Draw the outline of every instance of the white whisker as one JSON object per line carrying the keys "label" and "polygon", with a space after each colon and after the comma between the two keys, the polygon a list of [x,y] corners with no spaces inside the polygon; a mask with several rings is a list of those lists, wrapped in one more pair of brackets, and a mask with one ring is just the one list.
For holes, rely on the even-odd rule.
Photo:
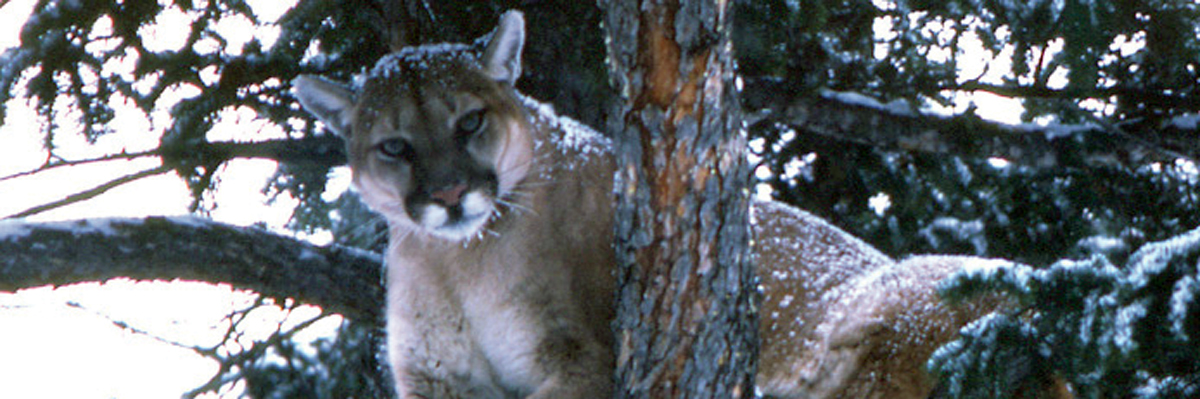
{"label": "white whisker", "polygon": [[[517,213],[525,213],[530,214],[536,216],[537,214],[535,210],[529,207],[518,202],[504,199],[497,199],[496,202],[498,204],[513,210]],[[499,213],[495,216],[499,217]]]}
{"label": "white whisker", "polygon": [[[389,244],[394,243],[398,243],[403,242],[415,232],[415,229],[403,229],[398,236],[394,236],[390,237]],[[393,231],[397,229],[389,229],[389,231]]]}
{"label": "white whisker", "polygon": [[534,189],[552,186],[557,184],[557,182],[549,180],[533,181],[526,180],[514,186],[514,188],[510,191],[515,192],[524,189]]}

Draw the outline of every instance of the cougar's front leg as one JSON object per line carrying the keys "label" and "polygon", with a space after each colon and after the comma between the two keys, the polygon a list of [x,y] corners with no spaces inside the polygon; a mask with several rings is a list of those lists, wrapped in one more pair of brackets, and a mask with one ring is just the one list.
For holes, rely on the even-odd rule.
{"label": "cougar's front leg", "polygon": [[[399,397],[403,399],[494,399],[506,399],[512,397],[493,382],[492,377],[486,370],[490,369],[484,359],[471,355],[469,344],[464,341],[452,338],[453,334],[443,334],[442,338],[452,339],[432,339],[428,336],[417,342],[409,341],[410,345],[392,346],[392,350],[398,350],[402,353],[391,353],[393,372]],[[437,344],[432,346],[421,346],[426,344]]]}
{"label": "cougar's front leg", "polygon": [[455,384],[444,379],[435,377],[421,372],[403,371],[405,372],[397,372],[397,391],[401,399],[406,399],[445,398],[450,399],[467,398],[464,392],[460,392],[455,389]]}
{"label": "cougar's front leg", "polygon": [[399,397],[405,399],[505,399],[509,397],[498,388],[489,384],[481,384],[473,382],[468,378],[451,376],[434,376],[422,371],[411,371],[402,373],[397,379]]}
{"label": "cougar's front leg", "polygon": [[399,398],[450,398],[506,398],[492,383],[486,362],[479,357],[468,328],[469,324],[461,308],[424,269],[410,268],[396,271],[389,271],[390,275],[407,277],[390,280],[388,288],[388,309],[387,330],[388,354]]}
{"label": "cougar's front leg", "polygon": [[543,382],[528,398],[532,399],[573,398],[611,398],[612,386],[613,359],[610,348],[593,337],[590,332],[578,326],[572,326],[553,330],[540,343],[538,357],[548,376]]}
{"label": "cougar's front leg", "polygon": [[[435,347],[421,346],[433,342],[427,341],[418,342],[414,346],[412,341],[401,343],[394,338],[402,334],[391,334],[388,339],[397,343],[389,346],[393,375],[398,396],[403,399],[425,398],[429,399],[438,398],[456,399],[461,398],[503,398],[500,393],[488,394],[478,388],[474,388],[469,376],[470,369],[465,359],[454,355],[448,346]],[[448,343],[442,340],[441,344]]]}

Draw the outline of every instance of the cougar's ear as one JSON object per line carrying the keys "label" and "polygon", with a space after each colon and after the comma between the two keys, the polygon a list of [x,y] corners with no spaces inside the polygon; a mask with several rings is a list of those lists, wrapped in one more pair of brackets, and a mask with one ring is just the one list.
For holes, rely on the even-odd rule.
{"label": "cougar's ear", "polygon": [[486,73],[494,79],[498,81],[514,84],[521,74],[521,53],[525,39],[524,18],[521,12],[513,10],[502,14],[497,27],[483,54],[482,63]]}
{"label": "cougar's ear", "polygon": [[352,122],[352,109],[354,102],[354,93],[343,85],[320,77],[308,75],[301,75],[292,80],[293,92],[305,110],[317,117],[336,133],[343,136],[347,136]]}

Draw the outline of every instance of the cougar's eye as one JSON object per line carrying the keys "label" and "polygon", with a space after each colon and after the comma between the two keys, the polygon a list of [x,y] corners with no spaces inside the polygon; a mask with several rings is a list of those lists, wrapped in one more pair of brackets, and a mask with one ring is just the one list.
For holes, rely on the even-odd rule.
{"label": "cougar's eye", "polygon": [[413,150],[407,142],[401,139],[396,138],[392,139],[386,140],[376,145],[380,155],[389,160],[406,160],[411,158]]}
{"label": "cougar's eye", "polygon": [[484,109],[479,109],[467,113],[458,119],[456,126],[457,134],[461,137],[468,137],[481,129],[485,122],[484,113]]}

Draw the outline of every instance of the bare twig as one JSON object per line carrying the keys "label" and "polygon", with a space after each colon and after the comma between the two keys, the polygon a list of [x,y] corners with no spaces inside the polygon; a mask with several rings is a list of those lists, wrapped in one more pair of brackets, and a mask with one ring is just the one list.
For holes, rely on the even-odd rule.
{"label": "bare twig", "polygon": [[116,187],[148,177],[170,172],[171,168],[167,166],[160,166],[155,168],[150,169],[118,178],[85,191],[70,195],[63,199],[49,203],[33,207],[19,213],[3,218],[6,219],[23,218],[94,198]]}
{"label": "bare twig", "polygon": [[80,160],[66,161],[65,160],[56,162],[52,160],[37,169],[30,170],[6,176],[0,177],[0,182],[33,175],[62,167],[83,165],[87,164],[118,160],[131,160],[139,158],[159,155],[157,150],[132,153],[124,152],[106,155],[101,157]]}
{"label": "bare twig", "polygon": [[[283,331],[284,320],[280,321],[274,333],[264,341],[255,342],[251,347],[238,353],[227,356],[211,356],[220,363],[220,368],[206,383],[182,395],[183,398],[193,398],[209,392],[216,392],[227,383],[235,381],[241,378],[241,370],[247,369],[245,363],[260,358],[267,350],[293,338],[297,333],[304,330],[331,314],[323,310],[320,314],[297,324],[287,331]],[[236,329],[236,325],[231,325],[230,330]],[[221,344],[228,345],[229,341]],[[226,334],[230,336],[235,334]]]}
{"label": "bare twig", "polygon": [[106,320],[115,326],[130,333],[150,338],[161,343],[180,348],[190,350],[201,355],[205,355],[200,348],[175,341],[153,334],[145,330],[137,328],[124,321],[118,320],[107,314],[99,311],[88,308],[77,302],[71,301],[67,301],[66,306],[85,311]]}
{"label": "bare twig", "polygon": [[249,314],[254,310],[267,305],[266,298],[262,296],[258,296],[252,304],[243,309],[234,310],[222,320],[229,322],[229,327],[219,343],[212,348],[214,355],[218,349],[225,347],[227,353],[232,353],[228,347],[231,344],[238,344],[240,353],[246,351],[239,341],[245,334],[239,327],[243,321],[245,321]]}
{"label": "bare twig", "polygon": [[[241,378],[241,370],[246,369],[246,363],[259,358],[269,349],[291,339],[297,334],[330,315],[327,311],[299,323],[285,331],[284,326],[296,306],[288,306],[270,303],[260,295],[253,304],[243,309],[236,309],[224,318],[231,322],[223,340],[214,347],[208,348],[185,344],[162,337],[133,326],[127,322],[118,320],[107,314],[88,308],[77,302],[66,302],[67,306],[85,311],[106,320],[116,327],[136,335],[147,337],[164,344],[192,351],[201,356],[217,361],[221,365],[215,374],[202,385],[184,394],[184,398],[193,398],[202,394],[219,391],[222,387]],[[264,306],[279,306],[286,311],[286,316],[278,322],[274,332],[265,340],[255,342],[246,349],[239,341],[244,334],[240,326],[251,312]],[[231,345],[237,345],[240,349],[235,353],[227,348]],[[219,350],[226,347],[224,354]]]}

